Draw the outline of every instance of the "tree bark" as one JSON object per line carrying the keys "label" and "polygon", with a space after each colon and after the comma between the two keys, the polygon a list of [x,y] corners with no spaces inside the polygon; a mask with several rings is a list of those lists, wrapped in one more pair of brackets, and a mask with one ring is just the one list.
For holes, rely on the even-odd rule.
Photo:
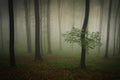
{"label": "tree bark", "polygon": [[85,67],[86,69],[86,62],[85,64],[86,60],[85,62],[86,58],[86,45],[84,43],[85,37],[85,33],[87,29],[89,16],[89,10],[90,4],[90,0],[86,0],[85,5],[85,15],[84,22],[82,28],[81,41],[82,46],[81,47],[81,56],[80,67],[84,69]]}
{"label": "tree bark", "polygon": [[14,17],[13,4],[13,0],[8,0],[9,14],[9,19],[10,31],[9,30],[10,34],[10,40],[9,44],[10,42],[9,46],[10,50],[9,48],[10,52],[10,65],[11,67],[15,67],[16,65],[15,58],[14,45]]}
{"label": "tree bark", "polygon": [[111,16],[111,12],[112,8],[111,10],[112,6],[112,0],[110,0],[109,5],[108,20],[107,27],[107,36],[106,47],[105,56],[103,57],[108,58],[109,46],[109,42],[110,30],[110,26]]}
{"label": "tree bark", "polygon": [[27,41],[27,51],[28,53],[32,53],[31,39],[31,33],[30,20],[30,1],[28,0],[24,0],[25,13],[26,27]]}
{"label": "tree bark", "polygon": [[41,22],[39,16],[40,18],[39,13],[39,0],[34,0],[35,12],[35,60],[42,60],[41,52],[40,43],[41,45],[40,40],[40,24],[39,23]]}
{"label": "tree bark", "polygon": [[52,54],[51,47],[51,38],[50,31],[51,33],[50,28],[50,0],[48,0],[47,11],[47,32],[48,44],[48,54]]}

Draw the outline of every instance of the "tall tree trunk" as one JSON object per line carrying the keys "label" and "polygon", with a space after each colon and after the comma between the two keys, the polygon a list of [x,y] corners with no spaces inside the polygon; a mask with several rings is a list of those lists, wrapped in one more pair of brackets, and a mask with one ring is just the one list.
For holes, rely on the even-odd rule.
{"label": "tall tree trunk", "polygon": [[50,0],[48,0],[47,11],[47,32],[48,44],[48,54],[51,54],[52,53],[51,48],[51,38],[50,31],[51,33],[50,28]]}
{"label": "tall tree trunk", "polygon": [[[73,0],[73,17],[72,15],[73,19],[72,27],[75,27],[75,0]],[[74,44],[72,42],[72,53],[74,50]]]}
{"label": "tall tree trunk", "polygon": [[81,45],[81,56],[80,67],[82,68],[86,68],[86,62],[85,64],[86,60],[85,62],[86,58],[86,45],[84,43],[85,37],[85,33],[87,29],[89,16],[89,10],[90,4],[90,0],[86,0],[85,5],[85,16],[83,25],[82,29],[81,40],[82,47]]}
{"label": "tall tree trunk", "polygon": [[[99,0],[100,4],[100,17],[99,30],[99,31],[101,35],[102,30],[103,18],[103,12],[104,4],[104,0]],[[102,51],[101,50],[100,51],[101,47],[99,47],[98,52]],[[100,37],[101,37],[102,36],[100,36]]]}
{"label": "tall tree trunk", "polygon": [[58,4],[58,18],[59,30],[59,40],[60,50],[62,50],[62,44],[61,31],[61,0],[57,0]]}
{"label": "tall tree trunk", "polygon": [[[119,44],[118,49],[118,55],[120,55],[120,36],[119,37],[118,46]],[[119,24],[119,32],[120,30],[120,22]],[[120,32],[118,33],[120,34]]]}
{"label": "tall tree trunk", "polygon": [[115,20],[115,24],[114,37],[114,50],[113,48],[114,52],[113,50],[113,57],[116,53],[116,40],[117,38],[116,33],[117,29],[116,31],[117,27],[117,20],[119,16],[119,9],[120,1],[118,0],[118,3],[116,11]]}
{"label": "tall tree trunk", "polygon": [[4,52],[4,43],[3,36],[3,32],[2,19],[2,14],[0,10],[0,30],[1,42],[1,50],[3,54]]}
{"label": "tall tree trunk", "polygon": [[40,46],[41,50],[41,54],[43,54],[43,23],[42,25],[43,21],[42,23],[43,19],[43,15],[42,11],[45,12],[42,10],[44,7],[44,5],[41,5],[45,3],[41,3],[44,1],[40,0],[40,13],[41,11],[40,18],[41,23],[40,26],[41,26],[40,29],[40,37],[41,35],[40,39],[41,45]]}
{"label": "tall tree trunk", "polygon": [[27,41],[27,49],[28,53],[31,53],[32,52],[31,39],[31,33],[30,20],[30,0],[24,0],[25,13],[26,27]]}
{"label": "tall tree trunk", "polygon": [[[43,20],[44,26],[43,28],[44,32],[43,31],[44,36],[43,34],[44,40],[44,53],[47,53],[48,47],[47,49],[46,42],[47,38],[46,34],[47,28],[47,22],[46,24],[47,20],[47,5],[45,5],[44,6],[44,22]],[[46,4],[47,0],[44,0],[44,3]]]}
{"label": "tall tree trunk", "polygon": [[[40,17],[39,14],[39,0],[34,0],[35,10],[35,60],[42,60],[41,52],[40,43],[41,45],[40,40],[40,24],[38,24],[41,22],[39,17]],[[39,21],[40,21],[40,22],[39,22]]]}
{"label": "tall tree trunk", "polygon": [[103,57],[108,58],[109,46],[109,42],[110,30],[110,26],[111,16],[112,4],[112,0],[110,0],[109,3],[109,8],[108,17],[107,30],[107,36],[106,47],[105,56]]}
{"label": "tall tree trunk", "polygon": [[18,20],[17,22],[18,18],[17,20],[18,12],[17,7],[18,3],[17,2],[19,1],[15,0],[17,1],[14,1],[14,21],[15,25],[14,23],[15,29],[15,48],[18,46],[16,46],[18,42],[19,37],[18,39],[18,30],[17,26],[18,28],[17,24]]}
{"label": "tall tree trunk", "polygon": [[[120,32],[120,22],[119,24],[120,20],[120,15],[119,15],[118,20],[118,26],[117,33],[118,31],[117,36],[117,44],[116,42],[117,48],[117,54],[120,55],[120,34],[119,36]],[[120,14],[120,6],[119,8],[119,14]]]}
{"label": "tall tree trunk", "polygon": [[14,45],[14,17],[13,4],[13,0],[8,0],[9,12],[9,19],[10,31],[9,30],[10,34],[10,43],[9,41],[10,45],[9,43],[10,53],[10,65],[11,67],[15,67],[16,66],[15,59]]}
{"label": "tall tree trunk", "polygon": [[[120,34],[119,36],[120,32],[120,25],[119,20],[120,22],[120,15],[119,16],[118,19],[118,27],[117,32],[118,30],[117,37],[117,44],[116,42],[117,48],[117,54],[120,55]],[[119,15],[120,14],[120,9],[119,7]]]}
{"label": "tall tree trunk", "polygon": [[118,37],[118,55],[120,55],[120,34],[119,36],[120,32],[120,24],[119,22],[119,27],[118,32],[119,30]]}

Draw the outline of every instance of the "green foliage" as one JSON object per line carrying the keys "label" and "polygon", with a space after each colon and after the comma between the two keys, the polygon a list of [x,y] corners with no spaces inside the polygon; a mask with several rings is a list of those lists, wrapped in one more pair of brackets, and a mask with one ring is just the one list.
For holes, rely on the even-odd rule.
{"label": "green foliage", "polygon": [[[98,32],[94,32],[90,33],[87,31],[84,33],[82,33],[82,30],[78,28],[72,27],[73,28],[69,31],[67,31],[64,35],[63,33],[63,37],[65,37],[65,41],[71,44],[76,43],[80,45],[81,47],[81,44],[83,44],[88,48],[93,49],[97,46],[101,46],[101,40],[100,33]],[[81,34],[85,34],[85,40],[83,40],[81,38]],[[83,42],[81,43],[82,40]]]}

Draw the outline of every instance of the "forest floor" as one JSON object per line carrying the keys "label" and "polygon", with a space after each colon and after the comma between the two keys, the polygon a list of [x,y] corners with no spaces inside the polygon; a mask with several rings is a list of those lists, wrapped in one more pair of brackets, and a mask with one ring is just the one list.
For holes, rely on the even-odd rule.
{"label": "forest floor", "polygon": [[7,65],[9,65],[9,58],[7,57],[1,57],[0,55],[0,80],[120,80],[120,57],[113,57],[106,59],[105,59],[102,57],[96,55],[92,55],[88,54],[87,61],[86,60],[87,65],[87,69],[82,70],[79,66],[80,61],[80,57],[78,56],[70,56],[56,55],[50,54],[52,55],[43,55],[43,61],[34,61],[34,57],[32,53],[31,55],[21,56],[16,56],[16,61],[17,65],[15,68],[11,68]]}

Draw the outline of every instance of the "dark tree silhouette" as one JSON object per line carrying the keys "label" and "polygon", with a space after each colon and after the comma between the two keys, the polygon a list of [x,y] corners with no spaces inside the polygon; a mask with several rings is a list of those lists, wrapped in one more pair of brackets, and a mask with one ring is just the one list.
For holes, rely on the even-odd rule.
{"label": "dark tree silhouette", "polygon": [[112,0],[110,0],[109,3],[109,8],[108,17],[107,30],[107,36],[106,47],[105,56],[103,57],[108,58],[109,46],[109,41],[110,31],[110,27],[111,15],[112,2]]}
{"label": "dark tree silhouette", "polygon": [[41,52],[40,43],[41,45],[40,40],[40,24],[39,23],[41,22],[39,16],[40,18],[39,13],[39,0],[34,0],[35,10],[35,60],[42,60]]}
{"label": "dark tree silhouette", "polygon": [[4,43],[3,36],[3,32],[2,19],[2,15],[0,10],[0,32],[1,36],[0,34],[1,38],[1,48],[2,54],[4,51]]}
{"label": "dark tree silhouette", "polygon": [[10,50],[9,48],[10,52],[10,65],[11,67],[15,67],[16,66],[15,59],[14,45],[14,17],[13,4],[13,0],[8,0],[9,14],[9,19],[10,31],[9,30],[10,34],[10,40],[9,44],[10,42],[9,46]]}
{"label": "dark tree silhouette", "polygon": [[48,0],[47,4],[48,2],[47,7],[47,32],[48,44],[48,54],[51,54],[52,53],[51,48],[51,38],[50,31],[51,33],[50,28],[50,0]]}
{"label": "dark tree silhouette", "polygon": [[82,28],[81,41],[81,45],[82,43],[81,48],[81,56],[80,67],[82,68],[86,68],[86,62],[85,64],[86,56],[86,45],[84,43],[85,37],[85,33],[87,29],[89,16],[89,10],[90,4],[90,0],[86,0],[85,5],[85,15],[84,22]]}
{"label": "dark tree silhouette", "polygon": [[31,39],[31,34],[30,21],[30,0],[24,0],[25,13],[26,27],[27,41],[27,49],[28,53],[31,53],[32,52]]}

